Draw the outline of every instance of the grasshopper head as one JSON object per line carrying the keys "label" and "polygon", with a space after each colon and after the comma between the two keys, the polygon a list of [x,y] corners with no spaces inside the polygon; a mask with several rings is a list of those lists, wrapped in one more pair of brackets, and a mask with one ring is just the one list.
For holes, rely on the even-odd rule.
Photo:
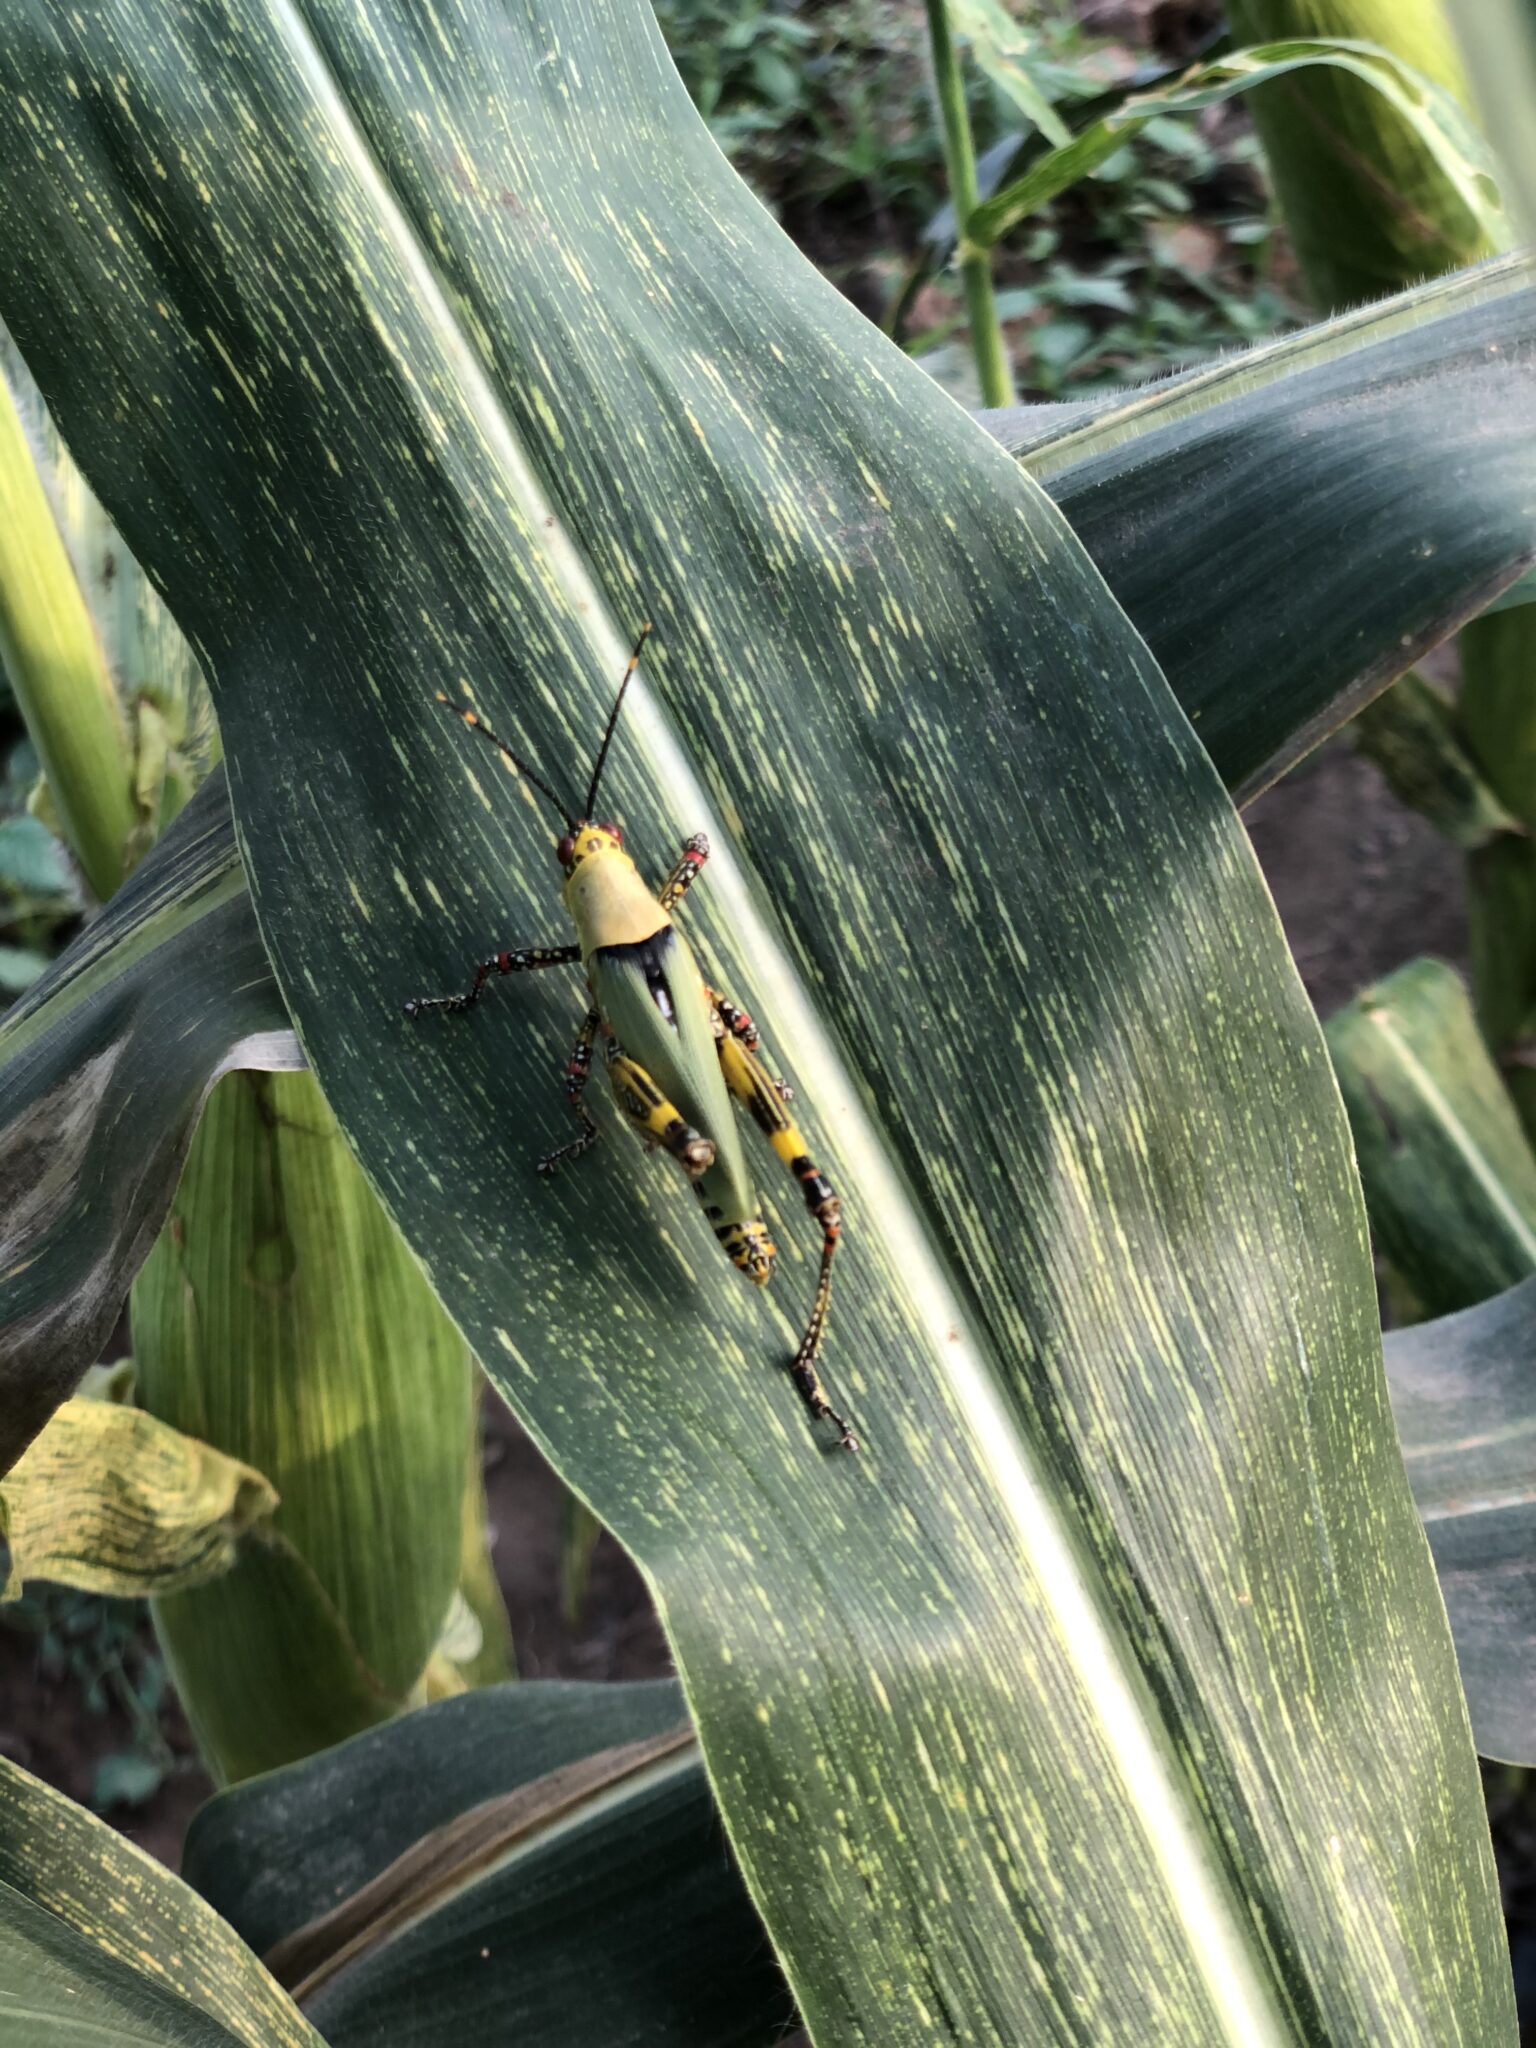
{"label": "grasshopper head", "polygon": [[623,833],[617,825],[580,820],[575,823],[572,830],[560,839],[556,847],[557,858],[569,877],[583,862],[595,855],[623,851]]}

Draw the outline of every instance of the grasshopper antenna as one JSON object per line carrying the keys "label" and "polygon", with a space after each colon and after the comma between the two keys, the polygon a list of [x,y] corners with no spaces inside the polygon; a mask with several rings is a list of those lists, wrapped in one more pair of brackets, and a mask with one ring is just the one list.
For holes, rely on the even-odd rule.
{"label": "grasshopper antenna", "polygon": [[493,732],[474,711],[462,709],[452,704],[444,692],[437,691],[436,698],[473,730],[479,733],[498,748],[524,778],[550,801],[569,829],[574,831],[578,823],[548,784],[514,752],[510,745]]}
{"label": "grasshopper antenna", "polygon": [[622,678],[595,763],[586,801],[585,817],[592,818],[599,785],[626,691],[637,667],[645,643],[652,631],[652,624],[648,621],[642,626]]}

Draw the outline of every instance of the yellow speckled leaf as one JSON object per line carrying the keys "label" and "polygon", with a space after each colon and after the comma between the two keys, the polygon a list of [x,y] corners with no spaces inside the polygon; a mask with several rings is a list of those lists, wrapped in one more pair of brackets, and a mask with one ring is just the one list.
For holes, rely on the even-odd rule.
{"label": "yellow speckled leaf", "polygon": [[[719,157],[668,66],[644,0],[440,0],[17,2],[0,15],[0,302],[80,462],[187,628],[214,688],[257,919],[328,1101],[465,1334],[575,1489],[640,1560],[656,1590],[724,1818],[817,2045],[1507,2043],[1514,2023],[1483,1808],[1449,1636],[1390,1423],[1364,1220],[1325,1053],[1231,805],[1149,655],[1041,489],[800,260]],[[635,625],[653,618],[656,650],[621,730],[604,796],[649,874],[700,829],[716,850],[686,909],[707,972],[758,1016],[847,1209],[827,1376],[867,1445],[858,1459],[816,1445],[783,1378],[815,1269],[796,1189],[760,1164],[782,1266],[766,1296],[730,1272],[686,1189],[620,1134],[548,1186],[531,1160],[569,1128],[557,1090],[582,998],[552,974],[503,985],[470,1017],[399,1015],[497,947],[564,940],[547,814],[432,699],[471,700],[563,786],[580,786]]]}
{"label": "yellow speckled leaf", "polygon": [[228,2048],[323,2048],[320,2037],[230,1927],[197,1894],[115,1831],[4,1758],[0,1758],[0,2039],[21,2048]]}
{"label": "yellow speckled leaf", "polygon": [[1050,491],[1153,652],[1228,788],[1244,803],[1507,586],[1536,555],[1536,262],[1528,252],[1466,271],[1092,407],[1025,407],[984,415],[990,428]]}
{"label": "yellow speckled leaf", "polygon": [[278,1501],[276,1491],[259,1472],[137,1409],[111,1401],[73,1399],[64,1403],[0,1485],[0,1519],[9,1552],[9,1575],[1,1598],[18,1597],[27,1579],[43,1578],[87,1590],[126,1597],[166,1593],[205,1583],[230,1569],[242,1539],[269,1518]]}

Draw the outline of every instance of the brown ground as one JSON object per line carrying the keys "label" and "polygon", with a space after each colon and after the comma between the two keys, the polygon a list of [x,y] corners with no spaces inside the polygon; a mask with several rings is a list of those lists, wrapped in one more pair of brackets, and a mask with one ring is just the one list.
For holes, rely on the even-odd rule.
{"label": "brown ground", "polygon": [[1421,954],[1433,953],[1465,968],[1467,941],[1462,859],[1434,830],[1390,796],[1374,766],[1355,754],[1347,739],[1337,739],[1251,805],[1244,818],[1276,902],[1303,982],[1321,1016],[1328,1016],[1373,979]]}

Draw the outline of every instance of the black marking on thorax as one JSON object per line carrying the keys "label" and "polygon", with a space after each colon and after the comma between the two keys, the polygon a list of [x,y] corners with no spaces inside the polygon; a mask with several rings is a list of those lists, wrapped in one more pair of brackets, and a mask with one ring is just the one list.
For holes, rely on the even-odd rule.
{"label": "black marking on thorax", "polygon": [[643,975],[650,996],[664,1022],[675,1031],[677,1027],[675,1006],[666,967],[676,938],[671,926],[666,926],[650,937],[641,941],[605,946],[595,949],[593,957],[616,966],[633,968]]}

